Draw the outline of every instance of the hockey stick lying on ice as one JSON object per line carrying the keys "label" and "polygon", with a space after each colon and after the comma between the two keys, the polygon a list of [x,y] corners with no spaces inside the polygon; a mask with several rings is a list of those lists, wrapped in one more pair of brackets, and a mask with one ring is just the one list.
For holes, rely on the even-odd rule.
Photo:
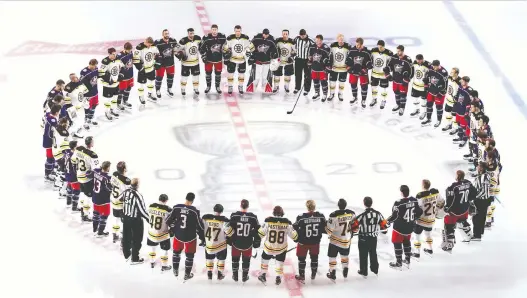
{"label": "hockey stick lying on ice", "polygon": [[[258,250],[256,248],[255,253],[252,257],[253,258],[257,258],[258,254]],[[286,251],[286,253],[288,253],[293,250],[297,248],[297,246],[294,246],[294,247]]]}
{"label": "hockey stick lying on ice", "polygon": [[301,94],[303,91],[304,86],[302,84],[302,86],[299,92],[295,103],[291,111],[287,111],[287,114],[292,114],[299,100],[299,98]]}

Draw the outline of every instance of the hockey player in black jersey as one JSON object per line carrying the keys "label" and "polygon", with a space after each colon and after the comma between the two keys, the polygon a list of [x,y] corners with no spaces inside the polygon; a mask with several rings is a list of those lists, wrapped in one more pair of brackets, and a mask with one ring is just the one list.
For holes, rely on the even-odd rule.
{"label": "hockey player in black jersey", "polygon": [[472,236],[471,227],[467,220],[469,213],[469,207],[473,206],[477,191],[470,181],[465,179],[465,173],[459,169],[456,173],[456,181],[449,186],[446,190],[446,196],[444,224],[442,249],[447,252],[451,252],[455,244],[455,230],[456,226],[460,229],[464,237],[463,242],[469,242]]}
{"label": "hockey player in black jersey", "polygon": [[456,116],[457,130],[451,130],[457,133],[457,137],[453,141],[454,144],[459,144],[459,148],[464,147],[468,141],[468,137],[470,136],[470,128],[468,124],[470,117],[470,106],[472,99],[472,95],[473,89],[467,84],[471,79],[467,76],[463,76],[461,80],[461,85],[458,89],[458,91],[454,99],[454,103],[453,110]]}
{"label": "hockey player in black jersey", "polygon": [[373,68],[370,51],[364,46],[363,47],[364,41],[362,38],[356,38],[356,45],[349,50],[346,61],[346,65],[349,67],[348,72],[350,73],[349,78],[349,82],[351,86],[353,98],[350,102],[350,104],[356,103],[358,99],[357,95],[358,93],[357,83],[360,82],[361,92],[361,102],[362,108],[366,108],[366,100],[368,89],[369,80],[368,79],[368,70]]}
{"label": "hockey player in black jersey", "polygon": [[202,60],[205,65],[206,78],[206,82],[207,86],[204,92],[209,93],[211,88],[212,82],[212,71],[214,70],[215,85],[216,93],[221,94],[222,92],[220,87],[221,79],[221,74],[223,67],[223,55],[222,53],[223,47],[226,42],[226,36],[222,33],[218,33],[218,25],[214,24],[211,27],[211,31],[208,35],[204,36],[199,50],[201,55]]}
{"label": "hockey player in black jersey", "polygon": [[203,221],[205,233],[204,232],[206,245],[205,252],[207,272],[208,279],[212,281],[214,264],[214,259],[218,260],[217,264],[218,274],[217,278],[220,280],[224,279],[225,260],[227,256],[227,244],[225,230],[229,219],[221,215],[224,209],[221,204],[216,204],[213,209],[214,214],[205,214],[202,219]]}
{"label": "hockey player in black jersey", "polygon": [[318,259],[322,234],[325,233],[326,221],[325,217],[322,213],[315,211],[316,205],[314,200],[308,200],[306,203],[307,212],[297,216],[296,221],[293,225],[298,234],[298,242],[296,252],[298,260],[299,274],[294,277],[303,284],[305,280],[306,257],[309,252],[310,259],[311,275],[311,279],[315,279],[318,267]]}
{"label": "hockey player in black jersey", "polygon": [[415,198],[410,196],[410,191],[407,185],[401,185],[400,190],[402,198],[396,201],[393,206],[391,216],[387,218],[388,223],[393,223],[392,240],[394,246],[396,261],[389,264],[391,268],[398,269],[402,268],[403,261],[402,257],[404,248],[405,259],[404,263],[409,266],[412,254],[411,249],[411,235],[413,231],[416,219],[417,219],[422,215],[423,211]]}
{"label": "hockey player in black jersey", "polygon": [[93,195],[92,199],[94,208],[93,215],[93,232],[97,234],[98,237],[106,237],[110,233],[105,231],[107,220],[110,214],[110,198],[112,191],[112,187],[109,174],[111,163],[108,161],[104,161],[99,169],[95,169],[93,172]]}
{"label": "hockey player in black jersey", "polygon": [[174,94],[172,91],[175,69],[175,61],[174,57],[178,44],[177,40],[171,37],[167,28],[162,31],[162,38],[155,41],[153,45],[157,47],[159,54],[158,65],[156,69],[155,83],[156,95],[159,100],[161,97],[161,91],[160,91],[165,71],[167,75],[167,93],[171,98]]}
{"label": "hockey player in black jersey", "polygon": [[320,99],[320,88],[323,95],[321,101],[325,102],[327,98],[328,88],[328,76],[327,71],[331,68],[330,59],[330,52],[331,50],[328,45],[324,44],[323,41],[325,39],[320,34],[316,36],[315,45],[309,47],[308,61],[308,65],[311,70],[311,77],[313,81],[315,94],[312,98],[314,101]]}
{"label": "hockey player in black jersey", "polygon": [[405,48],[402,44],[397,47],[397,53],[391,57],[390,61],[388,64],[388,66],[383,69],[388,80],[393,80],[392,86],[396,101],[396,106],[392,110],[393,114],[398,112],[401,117],[404,113],[406,103],[408,90],[408,86],[410,81],[413,77],[413,71],[412,62],[411,58],[404,53]]}
{"label": "hockey player in black jersey", "polygon": [[117,59],[121,61],[124,66],[122,70],[123,75],[119,84],[119,93],[117,101],[117,106],[121,111],[127,109],[131,109],[132,105],[128,102],[131,89],[134,85],[134,72],[132,46],[131,42],[126,42],[123,47],[123,50],[117,55]]}
{"label": "hockey player in black jersey", "polygon": [[470,109],[469,124],[470,131],[469,144],[469,152],[462,157],[470,162],[473,162],[475,158],[477,161],[478,155],[477,133],[479,125],[479,121],[484,114],[481,109],[481,105],[479,101],[474,98],[471,103]]}
{"label": "hockey player in black jersey", "polygon": [[250,51],[249,65],[252,65],[250,78],[247,85],[246,92],[253,92],[257,89],[260,81],[264,87],[264,93],[272,93],[272,83],[271,60],[278,59],[278,54],[274,38],[270,33],[268,29],[264,29],[261,34],[255,35],[251,42]]}
{"label": "hockey player in black jersey", "polygon": [[439,60],[432,60],[432,68],[428,71],[426,79],[426,83],[428,84],[427,103],[427,110],[426,119],[420,123],[423,127],[431,124],[431,120],[433,109],[434,104],[435,104],[437,116],[437,121],[434,125],[435,128],[439,127],[441,123],[443,114],[443,105],[445,100],[445,96],[447,91],[448,81],[448,73],[441,65]]}
{"label": "hockey player in black jersey", "polygon": [[240,257],[242,258],[242,271],[243,269],[242,281],[245,282],[249,279],[249,270],[252,253],[252,248],[259,248],[261,241],[258,231],[260,227],[257,216],[252,213],[247,211],[249,207],[249,202],[244,199],[241,202],[241,210],[231,214],[228,226],[225,232],[232,247],[231,253],[233,276],[233,280],[237,282],[238,280],[238,276]]}
{"label": "hockey player in black jersey", "polygon": [[181,253],[184,249],[186,255],[185,264],[185,274],[184,279],[185,281],[191,279],[195,275],[191,272],[193,265],[193,261],[197,246],[197,236],[204,245],[204,230],[203,223],[200,216],[200,212],[196,207],[192,206],[195,198],[195,193],[187,193],[184,204],[178,204],[174,206],[172,211],[166,221],[167,224],[174,235],[173,244],[173,272],[176,277],[179,275],[179,266],[181,257]]}

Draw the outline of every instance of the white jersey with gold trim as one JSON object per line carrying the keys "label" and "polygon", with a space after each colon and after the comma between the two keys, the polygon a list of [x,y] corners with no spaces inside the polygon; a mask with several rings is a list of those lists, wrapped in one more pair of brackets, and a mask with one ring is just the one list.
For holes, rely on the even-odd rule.
{"label": "white jersey with gold trim", "polygon": [[123,202],[121,202],[119,198],[122,192],[123,192],[128,188],[129,188],[131,184],[131,180],[127,177],[123,175],[116,171],[117,172],[114,172],[111,178],[110,182],[112,186],[112,195],[111,199],[112,207],[115,210],[122,210],[123,208]]}
{"label": "white jersey with gold trim", "polygon": [[181,61],[183,66],[195,66],[199,64],[199,49],[201,45],[202,40],[200,36],[194,35],[193,39],[186,37],[182,38],[179,42],[180,46],[176,49],[185,51],[186,59]]}
{"label": "white jersey with gold trim", "polygon": [[238,38],[235,34],[232,34],[227,37],[227,41],[225,43],[223,47],[223,52],[229,51],[232,53],[231,57],[229,61],[238,64],[245,63],[246,59],[247,51],[252,52],[254,48],[248,36],[242,33]]}
{"label": "white jersey with gold trim", "polygon": [[162,204],[158,203],[154,203],[149,206],[148,211],[149,218],[148,239],[153,242],[158,243],[170,239],[170,235],[168,225],[166,224],[166,220],[172,210],[169,206]]}
{"label": "white jersey with gold trim", "polygon": [[265,236],[264,249],[265,253],[269,255],[275,256],[287,251],[288,245],[288,237],[296,241],[298,238],[298,234],[294,229],[292,223],[288,219],[280,217],[268,217],[262,226],[258,231],[259,237],[264,238]]}
{"label": "white jersey with gold trim", "polygon": [[224,250],[227,248],[226,235],[225,231],[230,220],[224,216],[219,216],[211,214],[207,214],[202,217],[204,227],[204,231],[206,246],[206,252],[209,254],[215,254]]}
{"label": "white jersey with gold trim", "polygon": [[149,73],[155,70],[154,66],[156,62],[156,58],[159,54],[158,47],[154,46],[147,47],[144,43],[140,43],[142,44],[137,45],[133,52],[133,60],[134,66],[141,62],[144,69],[145,73]]}
{"label": "white jersey with gold trim", "polygon": [[460,78],[458,77],[454,78],[451,76],[448,77],[447,89],[446,100],[446,104],[450,106],[453,106],[455,101],[456,96],[457,96],[460,85]]}
{"label": "white jersey with gold trim", "polygon": [[414,76],[412,80],[412,88],[418,91],[424,91],[425,89],[425,85],[424,81],[423,81],[430,67],[430,63],[426,60],[419,64],[416,59],[413,64]]}
{"label": "white jersey with gold trim", "polygon": [[346,62],[348,55],[349,50],[350,51],[351,47],[348,43],[344,42],[341,46],[338,42],[335,42],[331,44],[330,49],[330,60],[332,63],[332,71],[337,72],[347,72],[347,67]]}
{"label": "white jersey with gold trim", "polygon": [[377,47],[371,49],[371,56],[373,67],[371,75],[374,78],[383,79],[387,78],[384,72],[384,68],[387,67],[393,55],[393,53],[391,50],[385,49],[381,52]]}
{"label": "white jersey with gold trim", "polygon": [[291,57],[295,55],[296,55],[295,45],[293,40],[289,38],[286,40],[282,39],[284,38],[280,38],[275,41],[278,53],[279,53],[280,65],[288,65],[293,64],[292,59],[289,63]]}
{"label": "white jersey with gold trim", "polygon": [[338,210],[330,214],[327,222],[326,231],[330,239],[330,243],[338,247],[346,249],[350,247],[353,234],[352,226],[356,218],[356,216],[354,212],[348,209],[344,209],[342,210]]}
{"label": "white jersey with gold trim", "polygon": [[99,163],[97,154],[93,151],[83,146],[79,146],[75,151],[74,155],[72,156],[71,161],[76,167],[77,171],[77,178],[79,183],[85,183],[90,181],[94,178],[90,178],[90,174],[94,169],[99,167]]}
{"label": "white jersey with gold trim", "polygon": [[423,227],[432,228],[438,215],[438,211],[444,208],[445,201],[442,197],[437,189],[431,187],[431,189],[419,192],[416,196],[419,205],[423,211],[423,214],[416,220],[416,224],[417,224]]}

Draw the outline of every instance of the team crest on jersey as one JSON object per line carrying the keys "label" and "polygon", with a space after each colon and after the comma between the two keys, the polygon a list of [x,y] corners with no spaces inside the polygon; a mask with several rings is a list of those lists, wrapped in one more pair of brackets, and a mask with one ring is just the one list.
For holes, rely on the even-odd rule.
{"label": "team crest on jersey", "polygon": [[195,55],[197,54],[197,50],[198,51],[196,46],[191,46],[188,51],[189,51],[189,54],[191,55]]}
{"label": "team crest on jersey", "polygon": [[463,103],[464,101],[464,96],[461,94],[459,94],[458,97],[458,101],[459,103]]}
{"label": "team crest on jersey", "polygon": [[424,76],[422,71],[418,69],[416,72],[416,79],[421,80],[423,77]]}
{"label": "team crest on jersey", "polygon": [[97,81],[98,77],[97,76],[93,76],[91,80],[90,79],[90,83],[92,86],[96,86],[97,85]]}
{"label": "team crest on jersey", "polygon": [[286,48],[281,48],[280,51],[280,55],[283,57],[285,57],[289,55],[289,50]]}
{"label": "team crest on jersey", "polygon": [[362,63],[364,59],[363,57],[354,57],[354,64],[358,64],[362,65]]}
{"label": "team crest on jersey", "polygon": [[430,82],[431,84],[436,85],[438,82],[438,78],[435,77],[431,77]]}
{"label": "team crest on jersey", "polygon": [[145,57],[145,61],[150,62],[153,60],[154,56],[154,54],[150,52],[149,52],[147,53],[146,53]]}
{"label": "team crest on jersey", "polygon": [[322,56],[322,55],[316,53],[316,54],[313,55],[313,61],[320,62],[320,60]]}
{"label": "team crest on jersey", "polygon": [[243,49],[243,46],[240,44],[235,44],[233,48],[234,52],[238,53],[242,53]]}
{"label": "team crest on jersey", "polygon": [[112,76],[117,76],[119,71],[118,67],[114,66],[116,67],[112,67],[112,70],[111,68],[110,72]]}
{"label": "team crest on jersey", "polygon": [[129,59],[126,64],[127,65],[125,65],[127,69],[130,69],[133,65],[133,63],[131,59]]}
{"label": "team crest on jersey", "polygon": [[381,58],[377,58],[374,63],[375,67],[383,67],[384,63],[384,60]]}
{"label": "team crest on jersey", "polygon": [[400,73],[401,73],[403,69],[403,65],[397,64],[396,64],[394,68],[395,72]]}
{"label": "team crest on jersey", "polygon": [[268,45],[264,44],[260,45],[259,45],[257,49],[259,51],[257,52],[266,53],[268,51],[269,47]]}
{"label": "team crest on jersey", "polygon": [[338,51],[335,55],[335,61],[340,62],[342,62],[344,59],[344,54],[343,54],[339,52]]}
{"label": "team crest on jersey", "polygon": [[447,93],[450,95],[454,94],[453,93],[453,88],[450,84],[447,89]]}
{"label": "team crest on jersey", "polygon": [[166,49],[163,51],[163,56],[168,57],[172,56],[172,49],[170,48]]}
{"label": "team crest on jersey", "polygon": [[219,44],[214,44],[211,48],[211,52],[220,52],[221,50],[221,45]]}

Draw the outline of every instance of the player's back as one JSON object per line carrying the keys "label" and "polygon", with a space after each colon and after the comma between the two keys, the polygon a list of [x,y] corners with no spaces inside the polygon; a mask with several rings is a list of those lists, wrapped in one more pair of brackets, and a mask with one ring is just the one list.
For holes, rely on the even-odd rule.
{"label": "player's back", "polygon": [[239,211],[232,214],[229,220],[228,226],[226,230],[226,235],[231,238],[232,246],[239,250],[246,250],[252,247],[254,238],[257,234],[260,227],[257,216],[250,212],[243,212]]}
{"label": "player's back", "polygon": [[127,177],[123,175],[116,171],[112,174],[112,176],[110,181],[112,185],[112,205],[113,209],[115,209],[119,210],[123,208],[123,202],[120,201],[119,197],[123,191],[124,192],[131,184],[131,180]]}
{"label": "player's back", "polygon": [[264,223],[258,232],[261,238],[265,237],[264,250],[267,254],[272,255],[277,255],[287,251],[288,243],[288,236],[292,239],[296,241],[298,238],[298,234],[294,229],[291,222],[286,218],[280,217],[276,217],[272,216],[265,219]]}
{"label": "player's back", "polygon": [[425,227],[433,228],[438,211],[444,207],[444,200],[437,189],[431,188],[432,189],[421,191],[416,195],[419,205],[423,211],[423,214],[417,219],[416,224]]}
{"label": "player's back", "polygon": [[301,214],[297,217],[296,221],[293,225],[298,234],[298,242],[302,244],[317,244],[321,242],[322,235],[325,231],[326,225],[326,221],[325,217],[322,213],[318,212],[309,212]]}
{"label": "player's back", "polygon": [[342,248],[347,248],[350,246],[353,233],[352,227],[355,220],[356,216],[355,212],[349,209],[343,209],[332,212],[329,216],[328,221],[326,227],[326,231],[330,237],[330,243]]}
{"label": "player's back", "polygon": [[198,233],[202,238],[203,226],[200,215],[200,211],[195,207],[191,205],[178,204],[174,206],[167,220],[167,224],[170,226],[174,233],[175,238],[181,242],[189,242],[195,240]]}
{"label": "player's back", "polygon": [[412,233],[413,229],[416,219],[422,215],[422,210],[419,205],[418,201],[413,197],[409,197],[407,198],[403,198],[395,202],[392,211],[392,215],[389,220],[394,222],[393,229],[399,233],[403,235],[408,235]]}
{"label": "player's back", "polygon": [[465,179],[453,183],[447,188],[446,193],[446,209],[447,211],[456,215],[461,215],[468,211],[469,207],[470,201],[474,199],[476,192],[474,187],[470,181]]}
{"label": "player's back", "polygon": [[93,171],[93,195],[92,199],[94,204],[98,205],[109,204],[111,195],[112,189],[110,181],[110,176],[106,173],[101,170],[103,169],[98,168]]}
{"label": "player's back", "polygon": [[74,157],[74,163],[76,164],[77,172],[77,177],[80,183],[88,182],[92,180],[91,172],[95,169],[93,168],[98,165],[98,157],[96,153],[91,150],[83,146],[79,146],[75,152]]}
{"label": "player's back", "polygon": [[74,154],[74,151],[68,148],[69,149],[64,150],[64,157],[65,171],[65,175],[66,181],[71,182],[76,182],[77,180],[77,176],[76,174],[77,170],[74,163],[71,160]]}
{"label": "player's back", "polygon": [[148,206],[149,223],[150,223],[148,230],[148,238],[152,241],[156,243],[169,239],[170,237],[168,226],[166,220],[172,210],[169,206],[162,204],[154,203]]}
{"label": "player's back", "polygon": [[206,251],[210,254],[214,254],[225,249],[227,246],[225,230],[226,230],[226,225],[229,221],[228,217],[209,214],[203,215],[204,232],[206,244]]}

